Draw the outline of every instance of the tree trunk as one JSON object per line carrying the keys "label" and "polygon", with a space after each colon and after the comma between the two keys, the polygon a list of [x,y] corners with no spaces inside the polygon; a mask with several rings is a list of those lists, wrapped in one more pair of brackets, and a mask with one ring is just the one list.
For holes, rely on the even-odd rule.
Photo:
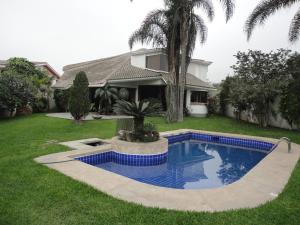
{"label": "tree trunk", "polygon": [[167,122],[176,122],[178,118],[177,103],[177,96],[176,92],[177,90],[175,85],[170,82],[167,85],[166,89],[166,93],[167,109],[166,118]]}
{"label": "tree trunk", "polygon": [[166,95],[167,109],[166,118],[167,122],[177,122],[178,120],[178,104],[179,104],[177,96],[177,83],[176,79],[179,73],[179,66],[178,68],[179,60],[178,62],[179,51],[175,43],[176,42],[175,37],[176,36],[173,36],[169,47],[168,48],[168,54],[169,78],[167,82]]}
{"label": "tree trunk", "polygon": [[135,117],[134,120],[134,132],[138,135],[139,135],[143,132],[144,128],[144,117]]}
{"label": "tree trunk", "polygon": [[178,100],[179,104],[178,109],[178,121],[183,121],[184,101],[184,94],[186,81],[187,63],[186,58],[187,60],[187,56],[188,36],[189,38],[188,30],[189,24],[188,13],[188,9],[185,9],[183,15],[181,19],[181,24],[180,35],[181,43],[180,47],[181,51],[180,70],[180,74],[178,82]]}

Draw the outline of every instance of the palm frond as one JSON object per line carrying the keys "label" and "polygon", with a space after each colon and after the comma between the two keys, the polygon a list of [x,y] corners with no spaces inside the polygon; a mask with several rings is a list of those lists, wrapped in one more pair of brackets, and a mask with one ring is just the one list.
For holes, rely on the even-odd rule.
{"label": "palm frond", "polygon": [[220,0],[221,4],[222,4],[223,8],[225,11],[226,22],[230,21],[229,20],[233,15],[235,8],[235,1],[233,0]]}
{"label": "palm frond", "polygon": [[113,109],[115,113],[120,114],[132,116],[141,118],[142,117],[148,116],[160,110],[161,108],[160,104],[156,103],[152,103],[148,101],[140,101],[137,105],[135,102],[131,102],[133,103],[123,100],[117,100],[115,105],[114,105]]}
{"label": "palm frond", "polygon": [[289,31],[289,38],[290,42],[294,42],[298,40],[299,39],[300,31],[300,8],[295,15],[292,21]]}
{"label": "palm frond", "polygon": [[266,19],[277,11],[282,8],[290,7],[292,5],[297,2],[299,2],[299,0],[262,0],[264,1],[260,2],[252,12],[248,18],[245,24],[245,28],[244,29],[247,35],[247,39],[249,40],[255,27],[259,24],[262,25],[266,20]]}
{"label": "palm frond", "polygon": [[131,50],[133,46],[133,45],[139,42],[143,44],[148,44],[152,42],[153,46],[158,47],[166,47],[167,43],[168,28],[169,28],[167,23],[166,20],[166,11],[164,10],[152,10],[146,17],[142,23],[139,29],[136,30],[130,37],[128,43]]}
{"label": "palm frond", "polygon": [[210,21],[212,21],[214,17],[214,8],[212,2],[209,0],[192,0],[192,7],[200,8],[203,9]]}
{"label": "palm frond", "polygon": [[205,24],[204,20],[199,16],[195,14],[192,15],[192,20],[195,24],[197,30],[200,36],[200,41],[203,45],[207,39],[207,30],[208,30],[206,25]]}

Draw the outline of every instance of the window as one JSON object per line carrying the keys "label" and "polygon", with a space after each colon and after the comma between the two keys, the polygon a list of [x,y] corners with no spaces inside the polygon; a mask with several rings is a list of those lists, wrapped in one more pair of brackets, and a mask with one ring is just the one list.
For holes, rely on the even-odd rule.
{"label": "window", "polygon": [[191,94],[191,103],[207,103],[207,92],[203,91],[192,91]]}
{"label": "window", "polygon": [[167,56],[163,54],[160,54],[156,55],[146,56],[146,68],[155,70],[166,71],[168,70],[168,67]]}

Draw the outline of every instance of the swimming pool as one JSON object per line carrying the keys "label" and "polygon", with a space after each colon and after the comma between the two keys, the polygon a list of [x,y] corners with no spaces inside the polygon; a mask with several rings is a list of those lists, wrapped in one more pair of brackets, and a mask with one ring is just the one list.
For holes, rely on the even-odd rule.
{"label": "swimming pool", "polygon": [[78,160],[111,172],[145,183],[158,186],[179,189],[196,189],[217,188],[234,182],[240,179],[264,158],[273,148],[273,144],[266,142],[246,139],[227,137],[205,134],[185,133],[187,134],[174,135],[167,137],[169,144],[168,151],[162,154],[150,155],[129,155],[112,151],[76,158]]}

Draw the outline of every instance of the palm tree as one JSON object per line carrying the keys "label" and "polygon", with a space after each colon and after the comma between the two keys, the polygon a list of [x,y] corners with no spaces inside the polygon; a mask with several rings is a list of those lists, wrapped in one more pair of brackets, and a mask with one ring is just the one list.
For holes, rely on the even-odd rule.
{"label": "palm tree", "polygon": [[114,112],[118,114],[132,116],[134,117],[134,131],[137,136],[139,136],[144,130],[144,118],[151,115],[156,113],[161,110],[161,105],[158,103],[147,101],[141,101],[138,103],[125,101],[123,100],[117,100],[116,103],[113,108]]}
{"label": "palm tree", "polygon": [[[179,77],[179,93],[178,97],[179,107],[178,111],[179,113],[178,118],[179,122],[183,120],[183,114],[184,94],[186,78],[187,69],[189,65],[193,51],[195,47],[195,42],[197,35],[197,30],[201,29],[202,21],[199,21],[198,17],[195,17],[194,10],[200,8],[204,10],[210,20],[212,20],[214,15],[213,8],[212,4],[210,0],[165,0],[166,4],[173,9],[175,13],[174,17],[178,21],[180,29],[179,36],[180,34],[180,53],[181,51],[180,59],[180,63],[181,73]],[[226,14],[226,22],[230,19],[233,14],[234,8],[234,4],[233,0],[219,0],[222,4]]]}
{"label": "palm tree", "polygon": [[[277,11],[282,8],[286,8],[290,7],[295,4],[300,3],[300,1],[298,0],[262,0],[256,7],[252,12],[248,18],[245,25],[245,32],[247,33],[247,37],[248,41],[250,39],[254,29],[258,24],[264,24],[268,17],[275,13]],[[299,39],[300,31],[300,7],[294,16],[292,20],[289,30],[289,41],[291,42],[295,42]]]}
{"label": "palm tree", "polygon": [[95,96],[94,94],[95,99],[99,101],[99,111],[103,109],[105,114],[107,115],[110,111],[112,107],[113,101],[118,99],[118,90],[115,88],[111,87],[108,85],[106,85],[106,86],[98,88],[95,92]]}
{"label": "palm tree", "polygon": [[177,121],[177,115],[176,90],[175,86],[176,82],[176,78],[179,74],[179,49],[174,49],[174,46],[179,46],[179,36],[172,38],[172,29],[174,29],[172,14],[169,9],[153,10],[147,15],[142,24],[141,27],[134,32],[129,39],[129,45],[131,49],[135,43],[140,42],[143,44],[148,44],[152,43],[153,47],[161,48],[165,49],[168,57],[168,70],[170,74],[167,83],[166,96],[168,101],[167,104],[167,115],[166,117],[169,122]]}
{"label": "palm tree", "polygon": [[[179,93],[178,89],[179,81],[179,70],[180,48],[177,46],[180,46],[179,23],[180,22],[179,18],[174,17],[178,15],[174,12],[175,8],[170,4],[166,4],[166,9],[152,11],[147,15],[140,28],[133,33],[129,39],[129,45],[131,49],[136,42],[140,42],[143,44],[147,44],[152,43],[153,46],[163,48],[166,50],[168,57],[168,64],[170,75],[170,79],[168,80],[167,91],[168,108],[167,117],[168,121],[178,121],[178,117]],[[189,45],[194,47],[198,32],[200,35],[201,44],[205,42],[207,37],[207,28],[203,19],[199,16],[193,13],[191,25],[189,31],[192,33]],[[211,21],[214,15],[212,6],[208,0],[201,0],[205,3],[201,6],[206,12]]]}
{"label": "palm tree", "polygon": [[[186,73],[195,45],[197,35],[199,32],[201,43],[204,43],[207,37],[207,28],[202,18],[194,13],[194,8],[199,8],[203,10],[210,20],[212,20],[214,15],[213,5],[210,0],[165,0],[166,10],[156,10],[149,13],[139,29],[135,31],[128,41],[131,48],[137,42],[145,43],[147,44],[151,43],[156,47],[160,47],[165,48],[168,56],[170,78],[167,85],[167,92],[168,107],[167,118],[170,122],[183,120],[183,111],[184,93]],[[226,21],[228,21],[233,14],[234,6],[233,0],[219,0],[223,5],[226,12]],[[181,66],[181,74],[179,69]]]}

